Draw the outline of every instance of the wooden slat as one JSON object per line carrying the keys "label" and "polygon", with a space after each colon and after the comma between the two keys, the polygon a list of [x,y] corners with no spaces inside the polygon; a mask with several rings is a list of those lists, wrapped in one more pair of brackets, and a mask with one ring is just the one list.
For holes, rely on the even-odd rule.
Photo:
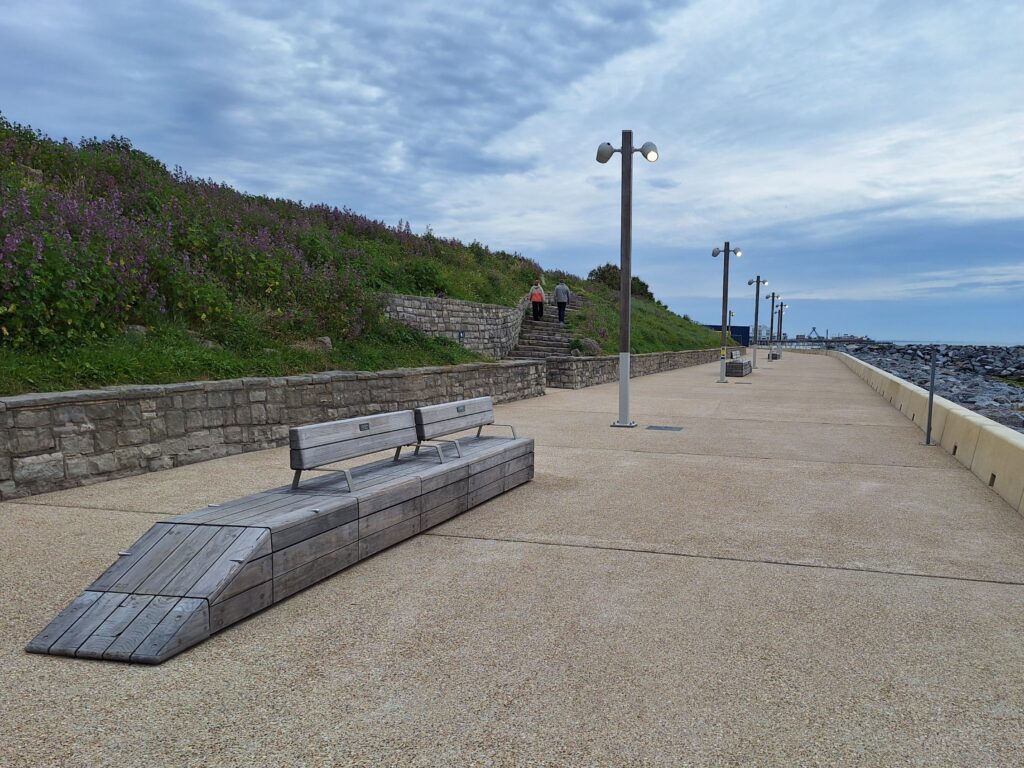
{"label": "wooden slat", "polygon": [[315,515],[326,516],[338,526],[358,516],[358,505],[356,499],[349,496],[326,497],[315,497],[297,494],[293,498],[293,503],[268,513],[261,513],[239,520],[236,524],[264,527],[274,532],[285,529],[305,521]]}
{"label": "wooden slat", "polygon": [[99,591],[86,591],[78,596],[53,619],[26,647],[27,651],[35,653],[47,653],[52,645],[62,635],[84,614],[103,593]]}
{"label": "wooden slat", "polygon": [[419,478],[414,476],[410,478],[397,480],[389,484],[358,491],[354,494],[358,498],[359,510],[359,516],[363,517],[385,508],[419,496],[421,491],[421,486]]}
{"label": "wooden slat", "polygon": [[228,549],[246,529],[241,527],[223,527],[214,529],[216,533],[203,549],[163,587],[165,595],[186,596],[192,588],[208,571],[213,565]]}
{"label": "wooden slat", "polygon": [[533,461],[533,454],[525,454],[470,476],[468,481],[470,493],[479,488],[531,465]]}
{"label": "wooden slat", "polygon": [[153,599],[151,595],[128,595],[122,602],[77,650],[76,657],[101,659],[108,648]]}
{"label": "wooden slat", "polygon": [[171,518],[165,522],[198,524],[200,523],[215,522],[218,518],[243,509],[251,509],[279,497],[280,493],[273,491],[265,491],[258,493],[222,503],[210,505],[205,508]]}
{"label": "wooden slat", "polygon": [[210,611],[210,634],[216,632],[273,604],[273,584],[269,581],[258,585],[227,600],[214,604]]}
{"label": "wooden slat", "polygon": [[467,480],[461,480],[444,486],[425,494],[421,498],[421,505],[424,513],[436,507],[447,503],[456,498],[467,495],[469,489]]}
{"label": "wooden slat", "polygon": [[418,441],[415,425],[388,432],[313,447],[290,450],[290,465],[292,469],[309,469],[347,459],[401,446],[414,444]]}
{"label": "wooden slat", "polygon": [[353,543],[279,576],[275,576],[274,583],[274,601],[277,602],[311,585],[323,580],[356,562],[359,558],[359,543]]}
{"label": "wooden slat", "polygon": [[412,536],[419,532],[419,515],[413,518],[368,536],[359,540],[359,559],[365,558]]}
{"label": "wooden slat", "polygon": [[159,663],[174,654],[209,637],[209,611],[207,601],[201,599],[181,598],[177,602],[153,630],[131,655],[131,661],[139,663]]}
{"label": "wooden slat", "polygon": [[316,535],[353,521],[357,518],[357,509],[346,507],[327,514],[311,515],[304,520],[297,520],[291,525],[272,531],[272,550],[276,552]]}
{"label": "wooden slat", "polygon": [[124,554],[86,589],[88,590],[97,591],[106,591],[146,554],[173,526],[159,522],[143,534],[132,546],[125,550],[128,554]]}
{"label": "wooden slat", "polygon": [[420,514],[422,510],[422,497],[418,496],[396,505],[384,509],[359,519],[358,524],[358,538],[362,539]]}
{"label": "wooden slat", "polygon": [[368,437],[415,427],[415,418],[412,410],[401,411],[293,427],[289,431],[289,447],[293,449],[304,449],[313,448],[327,444]]}
{"label": "wooden slat", "polygon": [[509,440],[500,445],[496,445],[493,450],[484,452],[481,457],[472,461],[469,468],[470,474],[476,474],[504,462],[532,452],[533,440],[513,441]]}
{"label": "wooden slat", "polygon": [[446,503],[431,509],[422,513],[420,530],[422,531],[448,520],[465,511],[469,508],[468,496],[464,495],[456,498]]}
{"label": "wooden slat", "polygon": [[489,395],[484,397],[474,398],[428,406],[415,409],[415,417],[417,425],[426,425],[466,416],[475,416],[485,412],[493,415],[493,400]]}
{"label": "wooden slat", "polygon": [[421,468],[417,474],[421,482],[421,492],[425,494],[436,491],[445,486],[466,480],[470,474],[471,459],[467,457],[460,461],[447,462],[443,465],[436,464]]}
{"label": "wooden slat", "polygon": [[300,506],[307,503],[303,497],[290,493],[283,493],[270,496],[251,506],[235,508],[228,512],[210,519],[203,524],[216,525],[246,525],[247,520],[263,515],[269,515],[279,510]]}
{"label": "wooden slat", "polygon": [[493,414],[483,413],[457,417],[420,426],[419,435],[421,439],[428,440],[485,425],[490,424],[494,422]]}
{"label": "wooden slat", "polygon": [[209,569],[187,592],[189,598],[205,598],[212,603],[248,561],[270,554],[270,533],[262,528],[246,528],[218,559],[211,565]]}
{"label": "wooden slat", "polygon": [[195,530],[196,526],[185,524],[181,525],[175,524],[168,526],[169,530],[140,558],[121,576],[110,586],[110,590],[121,592],[133,592],[149,575],[153,573],[168,556]]}
{"label": "wooden slat", "polygon": [[500,477],[492,483],[477,488],[469,493],[468,498],[468,507],[472,508],[504,492],[504,477]]}
{"label": "wooden slat", "polygon": [[180,598],[174,597],[159,596],[153,598],[141,612],[106,650],[103,654],[103,658],[108,660],[129,661],[135,651],[174,606],[178,603]]}
{"label": "wooden slat", "polygon": [[508,476],[504,480],[504,491],[506,492],[517,486],[525,483],[531,480],[534,475],[534,467],[532,465]]}
{"label": "wooden slat", "polygon": [[301,541],[293,545],[274,552],[273,556],[273,574],[278,576],[352,543],[357,540],[359,531],[359,521],[352,521]]}
{"label": "wooden slat", "polygon": [[112,592],[106,592],[101,595],[58,639],[49,649],[49,654],[62,655],[72,655],[124,600],[128,594]]}
{"label": "wooden slat", "polygon": [[215,603],[221,602],[262,583],[271,581],[273,577],[273,566],[272,555],[267,555],[247,563],[216,599]]}
{"label": "wooden slat", "polygon": [[133,591],[137,594],[147,594],[151,595],[168,594],[163,590],[166,586],[208,543],[216,535],[218,528],[211,526],[199,526]]}

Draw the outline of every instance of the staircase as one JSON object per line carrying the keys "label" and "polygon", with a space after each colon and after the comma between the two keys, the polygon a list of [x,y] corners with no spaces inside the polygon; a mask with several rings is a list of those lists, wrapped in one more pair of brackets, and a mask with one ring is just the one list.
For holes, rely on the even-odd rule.
{"label": "staircase", "polygon": [[[515,359],[532,359],[556,356],[567,356],[571,354],[570,342],[572,337],[566,326],[558,323],[557,305],[550,299],[545,302],[544,315],[540,321],[532,321],[532,304],[527,307],[526,316],[522,324],[517,345],[507,357]],[[583,299],[573,295],[567,305],[566,320],[569,321],[572,314],[585,305]]]}

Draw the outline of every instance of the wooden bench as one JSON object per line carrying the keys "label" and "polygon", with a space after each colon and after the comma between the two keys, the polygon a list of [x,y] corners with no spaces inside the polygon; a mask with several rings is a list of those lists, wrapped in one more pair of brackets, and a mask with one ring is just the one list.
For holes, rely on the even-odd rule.
{"label": "wooden bench", "polygon": [[[26,646],[30,652],[157,664],[219,631],[355,563],[533,478],[534,448],[533,439],[481,435],[483,427],[494,424],[493,405],[488,397],[420,409],[297,427],[290,431],[290,464],[296,475],[291,484],[183,515],[156,524]],[[353,467],[329,470],[299,483],[302,471],[323,469],[328,464],[393,449],[392,456]],[[442,438],[475,427],[478,433],[447,440]],[[426,450],[401,453],[410,444]]]}

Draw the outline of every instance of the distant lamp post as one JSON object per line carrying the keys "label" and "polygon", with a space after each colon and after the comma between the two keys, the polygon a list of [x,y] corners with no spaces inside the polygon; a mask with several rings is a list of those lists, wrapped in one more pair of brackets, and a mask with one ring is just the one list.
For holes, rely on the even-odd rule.
{"label": "distant lamp post", "polygon": [[780,356],[783,345],[783,322],[784,310],[791,306],[780,301],[779,306],[778,338],[780,350]]}
{"label": "distant lamp post", "polygon": [[772,307],[770,317],[770,329],[768,341],[769,343],[769,360],[772,359],[771,354],[774,343],[774,325],[776,310],[775,303],[777,299],[781,301],[781,297],[779,296],[773,291],[770,296],[766,296],[766,301],[770,299],[772,303]]}
{"label": "distant lamp post", "polygon": [[756,285],[755,294],[754,336],[753,337],[753,361],[752,368],[757,370],[757,347],[759,339],[759,312],[760,290],[761,285],[768,285],[768,280],[762,280],[761,275],[757,275],[755,279],[748,280],[748,285]]}
{"label": "distant lamp post", "polygon": [[732,339],[731,330],[731,326],[735,313],[731,308],[728,312],[728,320],[729,318],[728,327],[728,336]]}
{"label": "distant lamp post", "polygon": [[725,241],[723,250],[715,246],[712,252],[714,259],[723,254],[723,288],[721,330],[720,367],[720,377],[717,383],[726,383],[726,359],[728,316],[728,291],[729,257],[731,252],[738,258],[742,256],[740,248],[731,248],[729,241]]}
{"label": "distant lamp post", "polygon": [[631,305],[631,246],[632,178],[633,154],[638,151],[650,162],[655,162],[660,155],[654,142],[646,142],[638,149],[634,148],[632,130],[622,130],[622,147],[615,149],[608,141],[599,145],[596,158],[599,163],[607,163],[615,152],[622,154],[621,191],[620,268],[620,317],[619,340],[619,417],[612,427],[635,427],[636,423],[630,420],[629,413],[630,341]]}

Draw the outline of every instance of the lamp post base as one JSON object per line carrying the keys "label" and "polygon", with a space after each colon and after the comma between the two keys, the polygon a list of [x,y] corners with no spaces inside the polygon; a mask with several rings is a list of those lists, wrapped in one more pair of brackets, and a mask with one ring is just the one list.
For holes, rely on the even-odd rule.
{"label": "lamp post base", "polygon": [[636,422],[631,421],[627,423],[621,423],[617,421],[611,424],[610,427],[621,428],[634,428],[638,426]]}

